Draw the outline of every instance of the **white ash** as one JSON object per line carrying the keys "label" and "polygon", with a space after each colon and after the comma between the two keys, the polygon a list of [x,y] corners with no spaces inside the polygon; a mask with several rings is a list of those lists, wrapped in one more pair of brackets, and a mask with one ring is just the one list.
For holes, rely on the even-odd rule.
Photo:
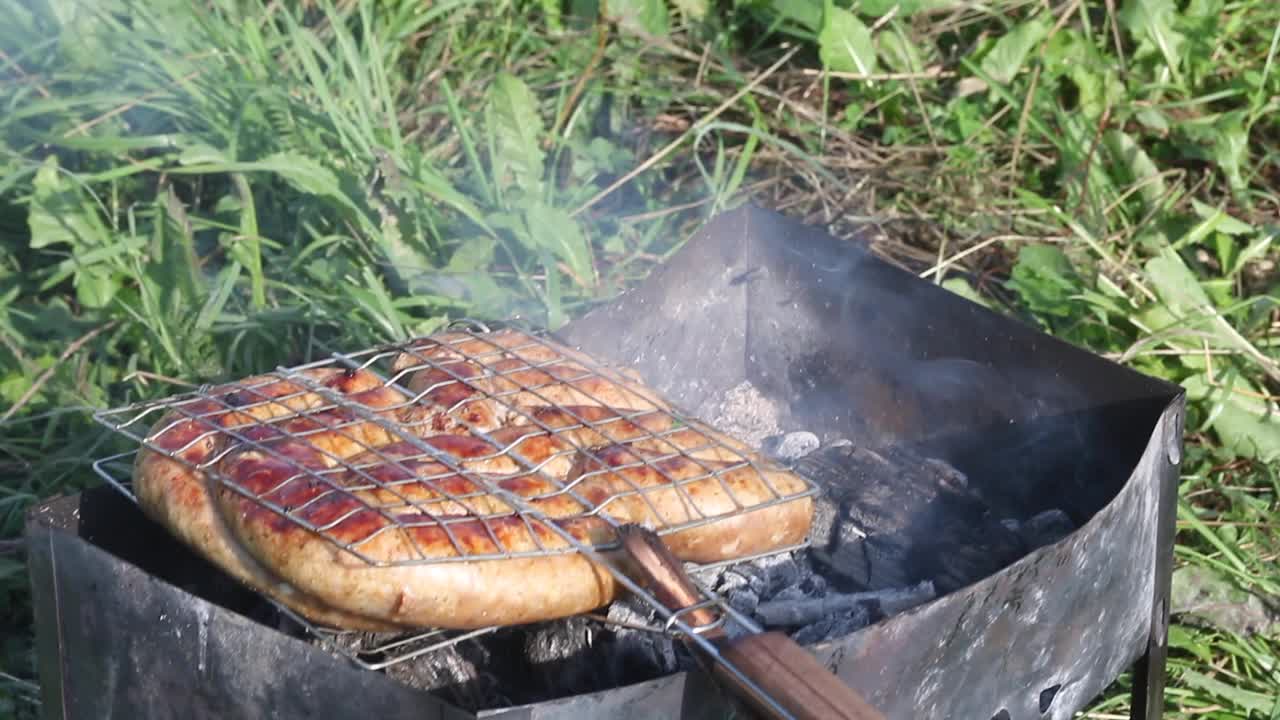
{"label": "white ash", "polygon": [[713,427],[757,448],[761,447],[767,437],[777,435],[781,432],[781,418],[785,415],[779,404],[768,398],[749,381],[744,381],[725,393],[723,397],[710,400],[695,410],[695,414]]}
{"label": "white ash", "polygon": [[[417,658],[385,668],[387,675],[411,687],[436,692],[449,701],[462,706],[499,705],[510,704],[510,699],[501,694],[501,681],[490,669],[494,655],[490,644],[473,639],[433,650]],[[375,654],[377,649],[406,636],[364,632],[352,632],[325,636],[316,641],[319,645],[346,655],[356,654],[369,662],[377,663],[386,659]],[[397,647],[392,651],[396,656],[407,655],[441,639],[433,634],[417,642]]]}
{"label": "white ash", "polygon": [[613,675],[619,678],[625,678],[641,676],[654,677],[676,671],[686,659],[669,637],[653,630],[657,625],[655,614],[636,599],[628,597],[612,604],[608,609],[606,618],[614,624],[606,629],[611,636],[612,652],[607,653],[606,658],[613,668]]}
{"label": "white ash", "polygon": [[802,431],[766,437],[761,448],[763,452],[772,457],[784,461],[794,461],[818,449],[820,445],[820,439],[814,433]]}

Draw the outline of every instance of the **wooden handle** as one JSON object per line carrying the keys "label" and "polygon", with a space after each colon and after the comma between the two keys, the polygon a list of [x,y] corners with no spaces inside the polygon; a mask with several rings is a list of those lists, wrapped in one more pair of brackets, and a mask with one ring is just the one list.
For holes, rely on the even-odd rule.
{"label": "wooden handle", "polygon": [[[692,645],[710,664],[712,674],[742,699],[763,718],[786,718],[769,701],[777,704],[797,720],[884,720],[883,715],[870,706],[860,695],[822,665],[814,655],[780,632],[764,632],[730,640],[721,628],[713,628],[702,635],[716,647],[721,657],[764,692],[763,696],[713,657],[697,644]],[[680,563],[653,532],[635,525],[619,528],[623,551],[632,570],[631,575],[670,610],[681,610],[697,604],[702,598]],[[684,614],[683,620],[692,627],[708,626],[720,616],[712,608],[700,608]]]}
{"label": "wooden handle", "polygon": [[[798,720],[884,720],[884,716],[876,710],[859,694],[821,664],[814,655],[782,633],[770,631],[758,634],[751,634],[732,642],[724,639],[715,641],[723,657],[764,691],[767,696]],[[726,668],[718,663],[712,666],[712,673],[751,704],[760,715],[767,718],[783,717]]]}

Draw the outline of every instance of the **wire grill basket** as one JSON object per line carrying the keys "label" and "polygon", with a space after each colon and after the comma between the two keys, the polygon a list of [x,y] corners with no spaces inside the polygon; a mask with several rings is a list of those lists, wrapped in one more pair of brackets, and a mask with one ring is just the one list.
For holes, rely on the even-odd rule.
{"label": "wire grill basket", "polygon": [[[774,482],[777,470],[743,445],[672,408],[624,371],[610,369],[532,332],[469,328],[351,353],[335,353],[324,360],[274,371],[231,386],[205,387],[158,402],[140,403],[95,413],[96,421],[135,440],[142,451],[164,455],[374,566],[538,556],[579,551],[578,543],[559,542],[539,525],[594,519],[610,525],[640,521],[662,536],[815,494],[817,487],[790,474],[786,489]],[[416,529],[431,529],[448,547],[419,547],[420,533],[403,532],[414,552],[391,561],[362,551],[382,533]],[[232,469],[245,455],[274,469],[270,482],[248,483]],[[512,546],[510,525],[520,524],[525,547]],[[111,473],[102,473],[114,486],[133,496]],[[610,542],[587,543],[594,550],[609,549]]]}

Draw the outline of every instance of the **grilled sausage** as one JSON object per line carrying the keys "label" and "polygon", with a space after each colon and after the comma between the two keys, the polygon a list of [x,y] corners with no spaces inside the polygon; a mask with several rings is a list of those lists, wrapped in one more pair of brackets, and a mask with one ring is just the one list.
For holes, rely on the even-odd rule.
{"label": "grilled sausage", "polygon": [[[799,542],[807,531],[812,510],[802,479],[764,463],[748,447],[698,422],[675,423],[666,404],[628,371],[597,372],[582,354],[512,331],[501,331],[479,339],[459,334],[438,336],[395,359],[393,372],[406,374],[410,398],[367,371],[307,371],[309,383],[269,382],[248,393],[244,383],[225,387],[200,410],[208,415],[157,429],[155,444],[196,468],[147,450],[140,458],[136,478],[139,497],[149,514],[238,578],[317,622],[360,630],[428,626],[466,628],[523,623],[575,615],[609,603],[620,589],[613,575],[573,547],[611,545],[619,522],[655,525],[679,558],[701,562],[725,560]],[[356,403],[337,408],[312,383]],[[435,366],[416,368],[425,355]]]}
{"label": "grilled sausage", "polygon": [[[613,543],[616,523],[641,522],[659,527],[696,520],[713,521],[666,535],[668,543],[679,558],[700,562],[722,561],[800,542],[807,533],[812,506],[807,496],[759,507],[805,490],[801,480],[782,471],[759,472],[748,464],[713,463],[678,456],[635,467],[640,452],[619,444],[580,452],[561,482],[541,472],[484,466],[485,474],[457,475],[450,466],[461,466],[482,441],[457,435],[424,439],[435,448],[458,453],[449,465],[430,460],[413,445],[392,445],[376,453],[383,462],[359,463],[325,483],[304,477],[297,467],[325,468],[318,454],[301,447],[285,461],[250,451],[229,460],[228,476],[239,478],[243,489],[293,513],[286,519],[228,490],[220,498],[236,534],[257,557],[301,588],[348,612],[386,618],[396,623],[461,628],[514,624],[564,617],[598,608],[615,598],[618,587],[612,575],[580,554],[542,520],[556,524],[577,542],[588,546]],[[302,526],[322,528],[333,543],[308,534]],[[520,507],[512,507],[505,493],[521,498]],[[370,567],[368,563],[426,563]],[[527,558],[519,555],[549,551],[555,554]],[[475,555],[508,555],[498,559],[479,558]],[[706,475],[708,463],[719,475]],[[675,489],[671,481],[690,481]]]}
{"label": "grilled sausage", "polygon": [[[218,496],[231,526],[250,551],[290,581],[354,615],[385,618],[392,622],[427,627],[474,628],[497,624],[516,624],[588,611],[610,601],[616,592],[612,575],[573,550],[570,544],[540,521],[512,513],[509,505],[491,494],[474,495],[478,486],[470,479],[448,474],[446,466],[426,461],[405,467],[432,479],[410,482],[391,464],[376,466],[381,488],[357,471],[344,472],[329,483],[299,472],[300,468],[317,472],[327,466],[321,456],[303,445],[285,451],[288,458],[249,450],[228,459],[227,475],[238,479],[236,486],[290,512],[286,518],[228,489]],[[612,541],[613,527],[599,518],[581,516],[586,507],[562,494],[527,502],[559,525],[578,542],[590,545]],[[493,479],[508,491],[526,496],[556,492],[555,484],[535,474]],[[383,563],[454,560],[485,555],[558,551],[552,555],[373,567],[367,561]],[[310,533],[303,525],[324,529],[327,540]],[[473,495],[465,501],[439,500],[447,495]]]}
{"label": "grilled sausage", "polygon": [[[371,631],[392,631],[402,627],[390,621],[339,611],[298,590],[259,562],[233,538],[211,499],[210,487],[214,482],[200,468],[213,461],[233,440],[222,431],[237,428],[250,432],[261,426],[256,423],[323,406],[323,398],[300,385],[268,376],[261,376],[212,390],[210,398],[182,405],[164,415],[155,425],[149,442],[163,453],[145,447],[136,455],[133,490],[143,512],[191,548],[243,584],[274,599],[313,622],[334,627]],[[340,370],[317,370],[304,373],[312,380],[347,394],[357,394],[381,386],[371,374],[348,374]]]}

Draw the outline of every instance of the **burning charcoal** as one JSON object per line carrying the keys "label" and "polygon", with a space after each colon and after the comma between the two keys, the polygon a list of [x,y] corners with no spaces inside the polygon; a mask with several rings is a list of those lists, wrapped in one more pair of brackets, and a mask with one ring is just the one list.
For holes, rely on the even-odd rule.
{"label": "burning charcoal", "polygon": [[842,581],[845,588],[877,589],[899,587],[910,584],[911,578],[908,574],[912,562],[909,550],[902,538],[882,537],[869,537],[839,543],[833,552],[814,550],[814,557],[828,572],[832,579]]}
{"label": "burning charcoal", "polygon": [[755,614],[759,601],[758,595],[749,587],[745,587],[731,591],[724,595],[729,605],[734,609],[750,617]]}
{"label": "burning charcoal", "polygon": [[833,618],[828,618],[817,623],[805,626],[791,634],[792,639],[799,644],[804,645],[813,644],[824,641],[833,634],[833,631],[837,624],[837,620]]}
{"label": "burning charcoal", "polygon": [[745,588],[749,587],[750,583],[750,578],[741,572],[730,569],[724,572],[721,577],[720,582],[713,585],[718,593],[728,593]]}
{"label": "burning charcoal", "polygon": [[793,640],[802,645],[809,645],[825,641],[833,638],[847,636],[871,623],[871,614],[861,606],[857,606],[852,609],[805,626],[791,634]]}
{"label": "burning charcoal", "polygon": [[482,668],[490,667],[491,655],[484,644],[477,642],[463,642],[432,651],[404,662],[391,665],[385,671],[387,675],[411,687],[441,694],[452,702],[464,707],[482,707],[490,703],[506,703],[510,701],[502,694],[497,678]]}
{"label": "burning charcoal", "polygon": [[926,458],[923,465],[932,471],[943,486],[955,490],[964,490],[969,488],[967,476],[950,464],[934,458]]}
{"label": "burning charcoal", "polygon": [[1056,542],[1071,533],[1076,529],[1075,525],[1066,513],[1058,508],[1039,513],[1022,525],[1020,534],[1030,547],[1034,549]]}
{"label": "burning charcoal", "polygon": [[[612,639],[599,645],[603,652],[587,658],[589,662],[605,662],[609,666],[608,674],[612,681],[618,683],[634,681],[636,677],[647,678],[675,671],[679,666],[675,642],[669,635],[642,629],[611,625],[609,629]],[[646,626],[651,627],[658,625],[653,612],[647,609],[641,611],[625,600],[611,604],[606,617],[612,622],[623,625]]]}
{"label": "burning charcoal", "polygon": [[594,636],[598,631],[598,624],[583,617],[572,617],[558,622],[542,623],[532,626],[524,640],[524,657],[528,661],[530,673],[535,682],[548,686],[554,686],[577,692],[592,686],[594,676],[598,671],[596,664],[589,659],[592,651]]}
{"label": "burning charcoal", "polygon": [[838,523],[851,525],[865,534],[888,534],[915,531],[923,532],[936,516],[953,516],[957,514],[981,516],[987,512],[987,506],[980,496],[969,490],[963,474],[940,460],[921,457],[900,448],[873,449],[849,445],[841,447],[824,447],[799,459],[795,469],[818,484],[838,509]]}
{"label": "burning charcoal", "polygon": [[946,593],[980,580],[1001,569],[1025,554],[1025,547],[1021,538],[998,522],[985,521],[969,526],[945,528],[939,532],[940,541],[922,546],[921,553],[931,557],[926,574],[933,580],[939,592]]}
{"label": "burning charcoal", "polygon": [[892,616],[934,599],[937,595],[934,584],[927,580],[918,584],[896,590],[884,591],[868,594],[877,596],[881,614],[886,617]]}
{"label": "burning charcoal", "polygon": [[797,591],[760,604],[756,612],[761,621],[769,626],[801,626],[817,622],[826,617],[852,612],[857,609],[878,611],[883,617],[893,615],[932,599],[936,596],[933,583],[926,581],[912,586],[863,593],[835,594],[820,598],[805,598]]}
{"label": "burning charcoal", "polygon": [[814,433],[802,431],[767,437],[762,441],[762,448],[765,453],[777,459],[784,461],[793,461],[816,450],[820,444],[819,439]]}
{"label": "burning charcoal", "polygon": [[770,602],[785,602],[802,600],[808,598],[808,594],[797,584],[783,588],[770,598]]}
{"label": "burning charcoal", "polygon": [[807,576],[801,581],[799,586],[805,596],[814,597],[822,596],[827,591],[827,582],[825,578],[815,573]]}
{"label": "burning charcoal", "polygon": [[762,598],[772,597],[783,589],[798,583],[801,577],[800,567],[789,552],[757,559],[741,566],[741,572],[747,576],[751,588]]}
{"label": "burning charcoal", "polygon": [[814,497],[814,511],[811,525],[810,538],[814,547],[825,548],[832,546],[835,542],[833,538],[836,530],[844,526],[838,517],[840,512],[838,504],[828,495],[823,494]]}
{"label": "burning charcoal", "polygon": [[826,617],[845,612],[852,612],[861,606],[862,601],[857,595],[839,595],[816,599],[805,598],[774,600],[760,604],[755,614],[765,627],[798,627],[814,623]]}

